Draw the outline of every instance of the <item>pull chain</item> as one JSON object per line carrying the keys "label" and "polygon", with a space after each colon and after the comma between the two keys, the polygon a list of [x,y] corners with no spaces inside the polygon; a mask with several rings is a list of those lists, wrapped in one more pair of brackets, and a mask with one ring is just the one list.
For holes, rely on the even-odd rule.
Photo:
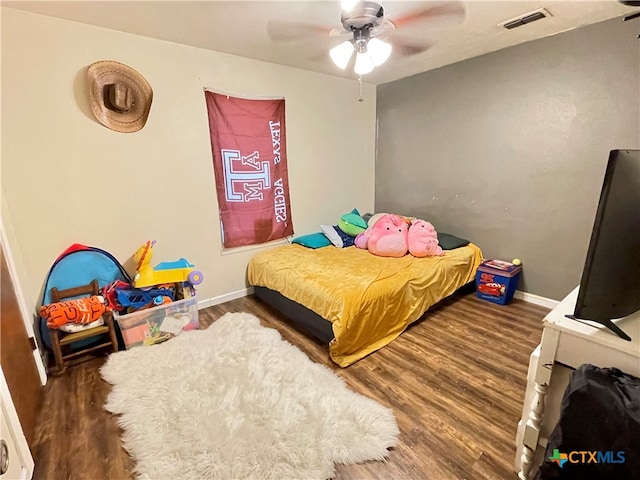
{"label": "pull chain", "polygon": [[359,95],[358,102],[363,102],[364,100],[363,96],[363,92],[362,75],[359,75],[358,77],[359,89]]}

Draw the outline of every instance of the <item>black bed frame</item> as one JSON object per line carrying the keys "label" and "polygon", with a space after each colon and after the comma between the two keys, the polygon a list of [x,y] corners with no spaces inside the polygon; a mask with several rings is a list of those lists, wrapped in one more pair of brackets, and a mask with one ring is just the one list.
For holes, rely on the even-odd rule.
{"label": "black bed frame", "polygon": [[258,286],[254,286],[254,292],[255,296],[274,308],[292,323],[324,344],[328,345],[330,341],[334,338],[331,321],[330,322],[306,307],[286,297],[280,293],[266,287]]}
{"label": "black bed frame", "polygon": [[[334,337],[331,322],[304,306],[267,287],[254,286],[254,295],[275,309],[294,325],[324,344],[327,346]],[[457,294],[468,294],[475,290],[475,281],[474,280],[461,287],[449,297],[444,298],[441,302],[447,298]]]}

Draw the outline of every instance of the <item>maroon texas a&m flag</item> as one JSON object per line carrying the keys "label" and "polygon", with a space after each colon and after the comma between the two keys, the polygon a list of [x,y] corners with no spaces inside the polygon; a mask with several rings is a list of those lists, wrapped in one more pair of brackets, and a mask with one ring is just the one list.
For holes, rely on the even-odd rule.
{"label": "maroon texas a&m flag", "polygon": [[220,214],[223,242],[225,248],[259,244],[294,234],[291,218],[286,150],[285,120],[285,99],[265,100],[256,100],[237,98],[205,90],[218,203]]}

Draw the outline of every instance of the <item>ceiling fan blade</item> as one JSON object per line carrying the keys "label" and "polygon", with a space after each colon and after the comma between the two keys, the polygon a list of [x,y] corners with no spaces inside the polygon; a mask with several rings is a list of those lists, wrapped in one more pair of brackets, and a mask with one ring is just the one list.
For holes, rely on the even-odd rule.
{"label": "ceiling fan blade", "polygon": [[392,37],[385,40],[392,45],[393,52],[400,54],[402,56],[410,56],[419,54],[425,52],[433,46],[432,44],[422,43],[418,43]]}
{"label": "ceiling fan blade", "polygon": [[328,37],[332,31],[332,28],[323,26],[292,21],[280,20],[270,20],[267,24],[267,33],[270,39],[274,41],[286,41],[312,39],[324,37]]}
{"label": "ceiling fan blade", "polygon": [[397,29],[403,28],[415,23],[429,19],[430,20],[448,22],[460,22],[464,20],[465,16],[465,9],[463,3],[459,2],[446,2],[433,4],[425,8],[405,14],[391,20]]}

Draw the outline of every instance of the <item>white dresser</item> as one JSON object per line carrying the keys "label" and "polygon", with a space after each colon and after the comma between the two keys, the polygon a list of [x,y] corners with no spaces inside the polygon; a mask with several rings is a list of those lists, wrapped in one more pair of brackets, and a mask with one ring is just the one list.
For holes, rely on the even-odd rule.
{"label": "white dresser", "polygon": [[531,355],[528,373],[527,384],[521,419],[518,425],[516,437],[516,446],[515,469],[520,479],[525,480],[532,478],[543,459],[548,437],[558,420],[561,400],[572,370],[583,364],[591,364],[603,368],[615,367],[626,373],[640,377],[640,312],[614,322],[632,338],[631,342],[624,340],[605,327],[593,322],[583,322],[566,318],[566,314],[573,314],[579,288],[577,286],[565,299],[545,317],[543,334],[541,342]]}

